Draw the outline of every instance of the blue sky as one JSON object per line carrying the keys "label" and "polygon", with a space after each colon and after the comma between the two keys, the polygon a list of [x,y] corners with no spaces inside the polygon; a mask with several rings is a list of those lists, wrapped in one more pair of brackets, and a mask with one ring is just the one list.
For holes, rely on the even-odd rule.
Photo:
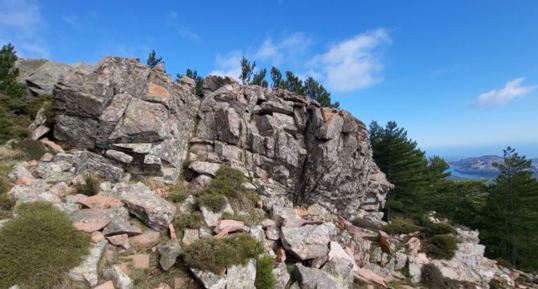
{"label": "blue sky", "polygon": [[331,98],[367,124],[376,119],[381,125],[393,120],[408,131],[408,135],[429,155],[454,156],[477,156],[485,154],[502,154],[502,149],[509,145],[529,157],[538,157],[538,2],[526,0],[514,1],[399,1],[290,1],[66,1],[0,0],[0,44],[13,43],[21,57],[44,57],[66,63],[82,61],[93,64],[106,55],[138,57],[144,62],[153,48],[164,61],[169,74],[184,73],[186,68],[196,69],[201,75],[213,74],[230,75],[237,79],[240,58],[244,55],[260,68],[276,67],[283,71],[289,70],[302,77],[313,76],[331,92]]}

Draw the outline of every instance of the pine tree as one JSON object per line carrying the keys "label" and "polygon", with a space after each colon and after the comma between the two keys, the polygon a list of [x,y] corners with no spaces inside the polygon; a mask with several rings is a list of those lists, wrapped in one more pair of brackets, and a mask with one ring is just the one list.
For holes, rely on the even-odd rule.
{"label": "pine tree", "polygon": [[152,68],[164,61],[162,61],[162,57],[156,58],[156,55],[155,50],[151,50],[153,51],[149,54],[147,61],[147,67],[148,65],[151,69]]}
{"label": "pine tree", "polygon": [[203,95],[203,89],[202,87],[204,78],[198,75],[196,70],[193,71],[189,69],[187,69],[185,75],[184,75],[177,73],[176,76],[176,82],[180,82],[178,81],[183,77],[188,77],[194,80],[195,80],[195,91],[196,95],[201,96]]}
{"label": "pine tree", "polygon": [[398,128],[396,122],[390,120],[385,128],[378,125],[374,120],[370,125],[370,139],[373,150],[373,156],[374,160],[381,170],[386,174],[388,181],[395,185],[395,189],[390,190],[385,208],[387,220],[391,218],[393,214],[402,215],[416,219],[420,219],[426,211],[427,197],[428,190],[427,167],[428,162],[423,151],[417,148],[417,143],[407,138],[407,131],[403,128]]}
{"label": "pine tree", "polygon": [[287,85],[286,89],[297,94],[301,95],[305,95],[305,88],[304,88],[302,80],[298,77],[294,75],[291,71],[286,71],[286,81]]}
{"label": "pine tree", "polygon": [[251,65],[251,63],[243,56],[243,57],[240,63],[241,65],[241,74],[239,77],[242,82],[243,85],[249,84],[253,75],[256,64],[254,61]]}
{"label": "pine tree", "polygon": [[25,95],[25,89],[24,85],[17,83],[16,79],[19,74],[19,69],[13,67],[17,59],[16,52],[14,46],[10,44],[6,44],[8,45],[4,45],[0,51],[0,94],[3,94],[11,98],[23,98]]}
{"label": "pine tree", "polygon": [[264,79],[266,75],[267,71],[265,68],[256,73],[255,73],[253,77],[251,82],[248,84],[253,85],[259,85],[263,87],[268,87],[268,84],[266,80],[264,80]]}
{"label": "pine tree", "polygon": [[493,183],[488,188],[488,197],[482,215],[482,240],[486,247],[487,255],[495,258],[499,257],[508,260],[513,264],[521,268],[538,269],[538,261],[534,258],[538,256],[538,210],[538,181],[533,178],[530,170],[531,160],[526,160],[524,156],[519,156],[513,148],[509,147],[503,151],[503,163],[493,165],[501,171]]}
{"label": "pine tree", "polygon": [[331,103],[330,93],[312,77],[308,77],[304,83],[304,89],[305,95],[317,101],[324,107],[328,107],[339,108],[339,102]]}
{"label": "pine tree", "polygon": [[282,79],[282,73],[276,67],[272,67],[271,72],[272,87],[274,88],[277,87],[286,89],[285,88],[287,87],[284,87],[284,82]]}

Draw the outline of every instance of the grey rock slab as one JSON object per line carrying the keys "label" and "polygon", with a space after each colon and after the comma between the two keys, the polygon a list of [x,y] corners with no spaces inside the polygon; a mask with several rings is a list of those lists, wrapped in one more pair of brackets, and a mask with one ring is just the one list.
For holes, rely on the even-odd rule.
{"label": "grey rock slab", "polygon": [[106,249],[108,242],[104,240],[91,245],[89,254],[83,262],[79,266],[69,270],[69,277],[76,281],[82,282],[86,281],[90,286],[94,286],[98,284],[98,278],[97,265],[102,256]]}
{"label": "grey rock slab", "polygon": [[123,152],[118,151],[110,149],[106,151],[105,156],[111,159],[113,159],[122,163],[129,164],[133,161],[133,157]]}
{"label": "grey rock slab", "polygon": [[161,230],[166,230],[168,226],[173,220],[176,213],[176,207],[152,192],[149,188],[140,182],[133,185],[129,185],[128,189],[122,193],[121,197],[128,210],[142,220],[150,228]]}
{"label": "grey rock slab", "polygon": [[250,259],[246,265],[234,265],[227,269],[226,276],[226,289],[257,289],[254,285],[256,277],[256,262],[254,259]]}
{"label": "grey rock slab", "polygon": [[130,236],[132,236],[142,234],[142,232],[141,228],[132,225],[126,220],[123,217],[119,216],[115,216],[108,224],[108,225],[104,227],[103,232],[104,235],[107,236],[122,234],[126,234]]}
{"label": "grey rock slab", "polygon": [[220,276],[208,271],[203,271],[190,268],[193,273],[206,289],[225,289],[227,284],[226,280],[224,276]]}
{"label": "grey rock slab", "polygon": [[113,283],[115,288],[120,289],[132,289],[134,285],[133,281],[132,281],[128,275],[123,272],[120,268],[116,266],[114,266],[104,269],[103,274],[106,278],[112,280]]}
{"label": "grey rock slab", "polygon": [[302,260],[312,259],[325,256],[330,252],[328,246],[334,225],[331,223],[326,223],[321,225],[307,225],[300,227],[281,227],[281,240],[285,249],[293,254],[297,257]]}
{"label": "grey rock slab", "polygon": [[352,261],[347,258],[337,257],[333,257],[322,267],[322,271],[326,272],[335,278],[336,281],[345,288],[352,288],[353,278],[353,271],[354,265]]}
{"label": "grey rock slab", "polygon": [[197,229],[185,229],[183,232],[182,244],[189,245],[195,242],[200,239],[199,234],[199,230]]}
{"label": "grey rock slab", "polygon": [[306,267],[300,264],[296,264],[292,272],[293,278],[298,282],[299,288],[304,289],[332,288],[335,289],[347,289],[347,286],[342,286],[334,277],[319,269]]}
{"label": "grey rock slab", "polygon": [[201,161],[194,161],[189,164],[189,169],[201,174],[211,175],[211,176],[215,177],[216,171],[220,168],[221,164],[207,162]]}
{"label": "grey rock slab", "polygon": [[181,247],[178,243],[174,242],[172,242],[167,244],[156,247],[159,253],[159,263],[164,271],[168,271],[176,262],[177,259],[181,253]]}
{"label": "grey rock slab", "polygon": [[290,279],[290,275],[287,270],[287,268],[285,264],[280,262],[272,269],[272,273],[275,278],[275,289],[285,289],[286,286]]}

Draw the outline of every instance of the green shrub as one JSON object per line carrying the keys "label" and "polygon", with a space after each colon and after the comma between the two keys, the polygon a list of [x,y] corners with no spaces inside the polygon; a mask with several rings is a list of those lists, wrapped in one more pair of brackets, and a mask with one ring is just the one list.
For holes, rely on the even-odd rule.
{"label": "green shrub", "polygon": [[273,265],[273,259],[268,256],[264,256],[264,257],[257,261],[257,267],[255,283],[255,287],[258,289],[273,289],[275,285],[275,279],[272,273]]}
{"label": "green shrub", "polygon": [[430,223],[422,230],[426,235],[430,236],[446,234],[456,234],[457,232],[450,224],[444,223]]}
{"label": "green shrub", "polygon": [[233,220],[240,221],[244,223],[246,222],[246,220],[245,216],[239,215],[235,215],[231,213],[225,212],[221,215],[220,219],[223,220]]}
{"label": "green shrub", "polygon": [[26,159],[29,160],[39,160],[47,151],[47,150],[45,146],[42,142],[38,140],[34,140],[27,138],[16,141],[13,145],[13,148],[22,152],[26,155]]}
{"label": "green shrub", "polygon": [[187,266],[195,269],[212,272],[219,275],[223,270],[233,265],[245,265],[248,261],[248,259],[255,258],[260,251],[261,243],[256,241],[250,234],[242,234],[238,236],[234,236],[224,239],[218,239],[211,237],[206,237],[184,248],[181,256]]}
{"label": "green shrub", "polygon": [[198,205],[199,206],[203,206],[213,212],[218,212],[222,211],[225,208],[226,202],[225,196],[218,194],[213,193],[207,194],[208,193],[197,196],[195,200]]}
{"label": "green shrub", "polygon": [[204,218],[201,212],[196,211],[189,214],[177,214],[174,221],[174,225],[175,229],[179,232],[181,232],[185,229],[197,229],[201,228],[204,224]]}
{"label": "green shrub", "polygon": [[223,195],[230,199],[237,198],[238,195],[245,192],[246,190],[242,185],[244,178],[244,174],[240,170],[232,168],[228,166],[222,165],[217,171],[215,175],[216,177],[211,182],[205,189],[205,193],[210,194],[218,194]]}
{"label": "green shrub", "polygon": [[175,184],[177,185],[175,185],[169,189],[169,194],[168,201],[175,203],[181,203],[187,199],[190,194],[182,185]]}
{"label": "green shrub", "polygon": [[0,288],[8,288],[16,283],[23,288],[51,288],[63,281],[66,277],[68,270],[78,266],[89,252],[90,239],[74,228],[67,214],[60,211],[51,204],[46,202],[21,203],[17,208],[18,216],[0,228],[0,277]]}
{"label": "green shrub", "polygon": [[498,265],[502,266],[506,268],[513,269],[515,268],[513,264],[509,261],[500,257],[499,256],[496,260]]}
{"label": "green shrub", "polygon": [[395,217],[391,222],[391,224],[386,225],[381,228],[382,230],[391,235],[407,234],[420,230],[421,228],[413,223],[412,219],[401,217]]}
{"label": "green shrub", "polygon": [[422,267],[421,272],[421,283],[428,288],[435,289],[455,289],[459,288],[459,283],[455,280],[450,279],[443,276],[441,272],[435,265],[431,264],[427,264]]}
{"label": "green shrub", "polygon": [[93,174],[87,174],[84,176],[84,180],[85,184],[79,184],[75,186],[78,194],[82,194],[88,196],[93,196],[98,194],[100,185],[101,184],[103,180],[98,176]]}
{"label": "green shrub", "polygon": [[436,235],[428,239],[423,243],[423,247],[422,251],[426,253],[430,257],[434,259],[442,259],[449,260],[453,258],[458,248],[457,244],[460,242],[457,239],[449,235]]}

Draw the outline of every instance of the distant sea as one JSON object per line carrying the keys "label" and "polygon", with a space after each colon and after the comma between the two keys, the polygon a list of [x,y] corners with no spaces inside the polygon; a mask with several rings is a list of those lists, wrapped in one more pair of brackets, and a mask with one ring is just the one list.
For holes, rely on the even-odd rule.
{"label": "distant sea", "polygon": [[491,175],[472,174],[467,174],[461,173],[454,171],[460,166],[453,166],[455,165],[451,166],[444,172],[451,172],[452,174],[452,176],[456,176],[461,178],[472,179],[490,179],[496,177]]}

